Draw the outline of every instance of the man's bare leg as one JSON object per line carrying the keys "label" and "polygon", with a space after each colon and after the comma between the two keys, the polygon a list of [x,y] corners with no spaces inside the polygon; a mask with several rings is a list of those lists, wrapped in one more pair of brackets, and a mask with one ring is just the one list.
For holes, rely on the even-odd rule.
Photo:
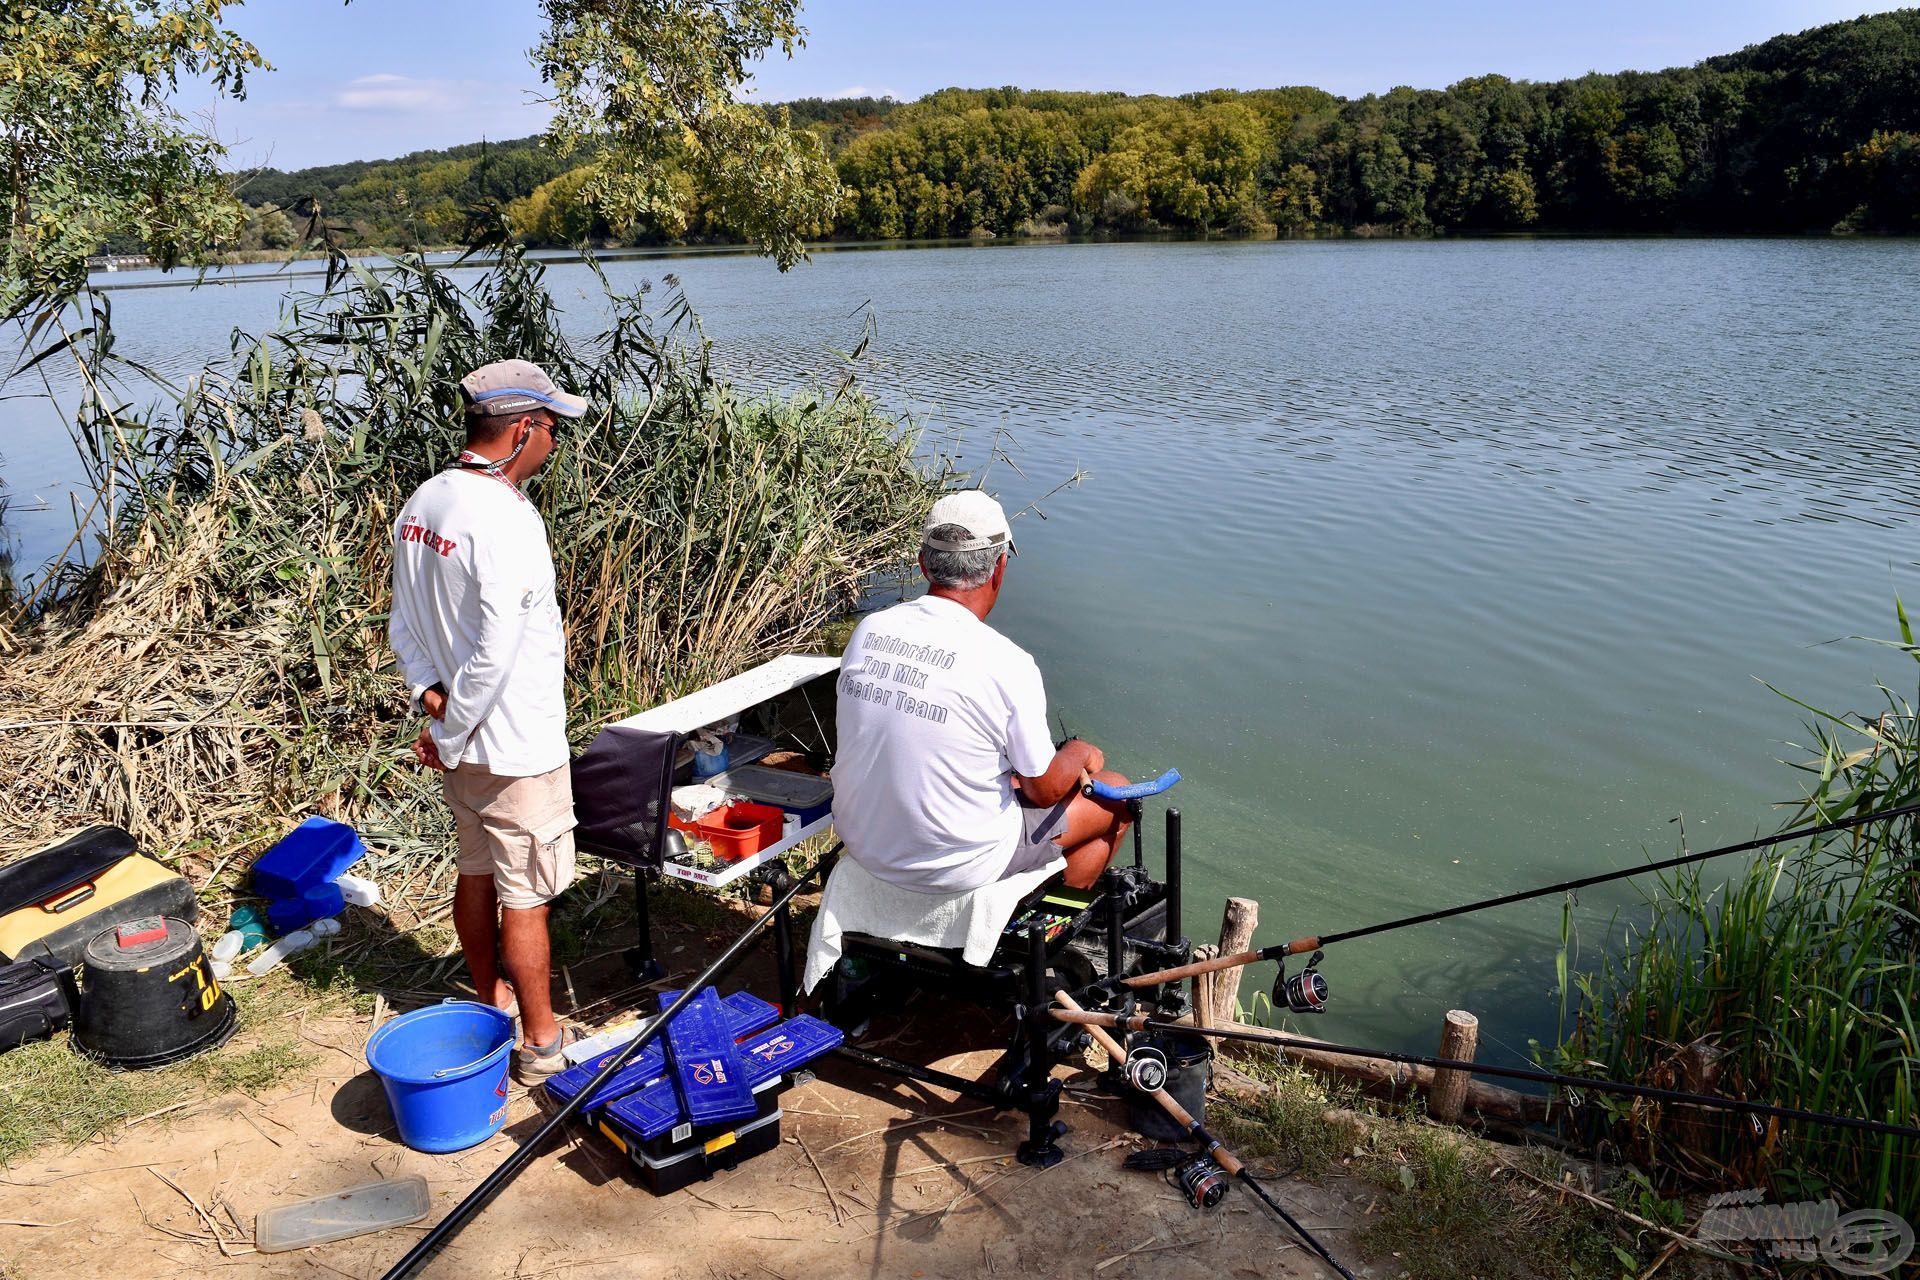
{"label": "man's bare leg", "polygon": [[[1069,887],[1084,889],[1092,887],[1123,844],[1131,823],[1124,803],[1107,802],[1076,793],[1069,802],[1064,830],[1055,840],[1066,855],[1067,867],[1062,878]],[[1094,779],[1115,786],[1126,786],[1129,780],[1116,772],[1104,771],[1094,775]]]}
{"label": "man's bare leg", "polygon": [[461,874],[457,880],[453,916],[456,933],[478,998],[504,1010],[512,1005],[516,993],[501,973],[498,959],[499,943],[498,908],[493,876]]}
{"label": "man's bare leg", "polygon": [[552,1011],[550,980],[550,945],[548,929],[548,905],[530,908],[502,908],[500,925],[501,963],[519,998],[524,1044],[532,1049],[551,1045],[559,1030]]}

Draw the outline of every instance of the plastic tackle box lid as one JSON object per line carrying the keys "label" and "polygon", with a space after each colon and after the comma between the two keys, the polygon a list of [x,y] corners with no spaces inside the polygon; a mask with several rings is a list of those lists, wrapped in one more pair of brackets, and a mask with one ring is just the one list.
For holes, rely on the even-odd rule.
{"label": "plastic tackle box lid", "polygon": [[748,765],[727,770],[706,780],[708,784],[737,795],[786,809],[806,809],[828,802],[833,796],[832,779],[756,765]]}
{"label": "plastic tackle box lid", "polygon": [[[602,1105],[662,1078],[667,1071],[663,1043],[657,1039],[642,1049],[602,1087],[592,1101]],[[739,991],[723,999],[728,1026],[736,1038],[749,1036],[765,1028],[779,1018],[778,1008],[749,992]],[[570,1068],[548,1079],[544,1086],[552,1099],[564,1103],[579,1093],[623,1046],[618,1046],[594,1058]],[[668,1004],[679,995],[678,990],[662,993],[663,1002]]]}
{"label": "plastic tackle box lid", "polygon": [[743,1065],[733,1036],[727,1032],[722,1003],[713,988],[702,988],[671,1020],[666,1028],[667,1055],[687,1119],[698,1125],[745,1119],[758,1111],[750,1088],[745,1082]]}
{"label": "plastic tackle box lid", "polygon": [[423,1176],[412,1175],[361,1185],[265,1210],[257,1215],[255,1244],[262,1253],[281,1252],[339,1240],[425,1219],[430,1209],[428,1186]]}
{"label": "plastic tackle box lid", "polygon": [[740,1050],[749,1086],[758,1089],[764,1082],[801,1067],[839,1046],[845,1038],[841,1030],[811,1015],[801,1014],[741,1043]]}

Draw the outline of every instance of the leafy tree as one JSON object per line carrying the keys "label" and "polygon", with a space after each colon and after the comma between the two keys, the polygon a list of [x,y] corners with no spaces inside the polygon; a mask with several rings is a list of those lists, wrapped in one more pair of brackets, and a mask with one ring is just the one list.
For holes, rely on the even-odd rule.
{"label": "leafy tree", "polygon": [[0,313],[14,316],[41,299],[64,297],[84,284],[86,260],[112,231],[126,233],[163,262],[194,258],[240,229],[245,216],[218,167],[224,149],[196,130],[165,101],[182,76],[205,78],[221,94],[243,97],[247,73],[268,66],[257,48],[223,26],[224,0],[16,0],[0,10],[0,129],[6,156],[0,166],[0,196],[7,208],[6,237],[0,245]]}
{"label": "leafy tree", "polygon": [[561,159],[597,144],[601,153],[582,194],[614,226],[645,214],[664,226],[685,225],[692,213],[688,188],[673,179],[677,170],[688,174],[722,221],[757,243],[786,270],[803,255],[803,238],[830,228],[840,190],[819,139],[792,126],[789,112],[769,114],[733,98],[750,62],[777,45],[789,58],[804,39],[793,0],[541,0],[549,27],[533,54],[545,82],[553,86],[554,115],[546,138]]}

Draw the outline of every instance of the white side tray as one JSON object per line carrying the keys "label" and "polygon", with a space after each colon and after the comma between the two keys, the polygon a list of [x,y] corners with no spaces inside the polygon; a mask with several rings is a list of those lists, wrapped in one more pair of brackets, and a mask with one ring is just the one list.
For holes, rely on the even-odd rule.
{"label": "white side tray", "polygon": [[663,863],[662,870],[665,876],[713,888],[723,887],[754,871],[806,839],[831,828],[833,816],[829,813],[802,827],[793,835],[721,869],[710,871],[678,864],[670,860]]}
{"label": "white side tray", "polygon": [[618,727],[664,732],[690,733],[767,701],[839,668],[841,659],[832,655],[786,654],[733,677],[617,722]]}

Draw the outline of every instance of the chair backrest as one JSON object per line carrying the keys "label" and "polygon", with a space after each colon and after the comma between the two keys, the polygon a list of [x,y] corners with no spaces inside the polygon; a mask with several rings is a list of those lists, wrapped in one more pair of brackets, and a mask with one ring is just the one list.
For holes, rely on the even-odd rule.
{"label": "chair backrest", "polygon": [[612,726],[602,729],[571,767],[576,819],[576,844],[582,850],[620,863],[657,869],[662,865],[666,824],[675,761],[682,737],[678,733]]}

